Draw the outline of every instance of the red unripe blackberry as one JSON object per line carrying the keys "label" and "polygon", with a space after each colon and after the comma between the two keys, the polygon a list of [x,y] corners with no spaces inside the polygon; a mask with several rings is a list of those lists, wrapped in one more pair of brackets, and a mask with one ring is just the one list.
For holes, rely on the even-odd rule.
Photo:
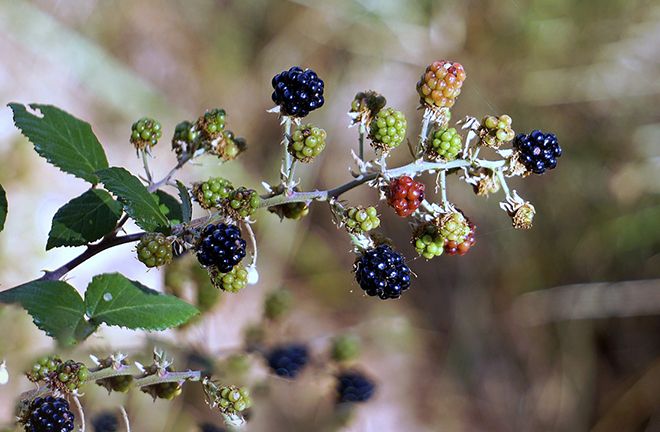
{"label": "red unripe blackberry", "polygon": [[444,252],[449,255],[465,255],[476,242],[475,234],[476,226],[471,221],[467,220],[470,229],[469,233],[465,239],[460,243],[455,242],[457,241],[447,241],[444,246]]}
{"label": "red unripe blackberry", "polygon": [[460,93],[466,74],[463,67],[460,63],[442,60],[434,62],[428,66],[417,84],[417,90],[422,104],[433,107],[445,108],[451,108],[454,104],[456,99]]}
{"label": "red unripe blackberry", "polygon": [[415,181],[410,176],[402,176],[391,181],[387,190],[387,201],[390,206],[393,207],[397,214],[402,217],[409,217],[414,211],[418,209],[424,197],[425,187],[423,183]]}

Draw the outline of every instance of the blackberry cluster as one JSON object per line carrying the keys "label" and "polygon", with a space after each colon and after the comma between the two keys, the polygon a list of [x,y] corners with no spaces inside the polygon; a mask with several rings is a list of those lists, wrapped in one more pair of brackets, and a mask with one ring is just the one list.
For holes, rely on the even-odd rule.
{"label": "blackberry cluster", "polygon": [[211,274],[211,281],[215,287],[227,292],[235,293],[241,290],[247,286],[248,271],[240,264],[236,264],[230,272],[226,273]]}
{"label": "blackberry cluster", "polygon": [[201,135],[204,140],[213,140],[219,137],[224,131],[226,123],[226,113],[224,109],[216,108],[207,111],[196,121],[196,129],[200,131]]}
{"label": "blackberry cluster", "polygon": [[223,413],[233,414],[242,412],[253,404],[246,388],[241,387],[241,388],[234,386],[223,386],[218,389],[216,397],[214,401]]}
{"label": "blackberry cluster", "polygon": [[444,251],[445,240],[440,233],[438,226],[432,223],[423,225],[419,228],[413,237],[413,244],[418,254],[427,259],[431,259],[442,254]]}
{"label": "blackberry cluster", "polygon": [[325,141],[327,136],[326,131],[308,124],[306,125],[301,125],[296,127],[289,140],[288,151],[295,159],[306,163],[311,161],[322,152],[325,147],[326,143]]}
{"label": "blackberry cluster", "polygon": [[170,240],[164,235],[160,233],[146,233],[140,240],[137,246],[137,254],[138,258],[145,266],[150,268],[157,267],[169,264],[172,260],[173,256],[172,241]]}
{"label": "blackberry cluster", "polygon": [[31,370],[26,373],[27,378],[31,381],[36,382],[43,381],[50,377],[51,374],[56,371],[63,362],[58,356],[48,356],[40,359],[34,364]]}
{"label": "blackberry cluster", "polygon": [[274,89],[272,96],[272,101],[280,107],[281,114],[296,117],[304,117],[310,112],[324,105],[324,100],[323,94],[324,88],[324,83],[313,70],[309,69],[302,70],[299,66],[293,66],[288,71],[284,71],[274,76],[272,80],[272,85]]}
{"label": "blackberry cluster", "polygon": [[562,150],[555,135],[551,133],[545,134],[539,130],[535,130],[528,135],[520,134],[516,136],[514,141],[513,146],[518,152],[519,160],[528,170],[537,174],[542,174],[547,170],[555,168],[557,164],[557,158],[561,156]]}
{"label": "blackberry cluster", "polygon": [[131,131],[130,142],[139,150],[143,150],[155,146],[162,135],[161,124],[157,121],[153,119],[145,117],[132,124]]}
{"label": "blackberry cluster", "polygon": [[394,208],[397,214],[402,217],[409,217],[413,212],[419,208],[424,197],[424,193],[425,187],[423,183],[414,181],[410,176],[402,176],[391,181],[387,190],[387,201],[390,206]]}
{"label": "blackberry cluster", "polygon": [[172,144],[172,150],[177,154],[177,160],[181,160],[186,155],[190,156],[197,150],[199,133],[192,122],[188,121],[182,121],[176,125],[171,144]]}
{"label": "blackberry cluster", "polygon": [[368,121],[386,106],[386,98],[382,95],[374,91],[370,90],[368,91],[360,92],[356,94],[351,104],[351,108],[349,114],[353,118],[354,124],[363,121]]}
{"label": "blackberry cluster", "polygon": [[64,398],[56,398],[52,396],[48,396],[44,398],[38,397],[30,404],[30,412],[25,423],[25,432],[70,432],[74,430],[74,421],[75,417],[69,408],[69,404]]}
{"label": "blackberry cluster", "polygon": [[403,113],[392,108],[387,108],[378,112],[371,123],[369,135],[372,142],[373,147],[379,150],[388,151],[400,145],[405,138],[407,127],[407,121]]}
{"label": "blackberry cluster", "polygon": [[100,413],[92,419],[92,424],[94,432],[117,432],[119,429],[119,423],[117,417],[111,412],[103,412]]}
{"label": "blackberry cluster", "polygon": [[210,224],[201,232],[201,240],[197,250],[197,257],[199,262],[203,265],[209,267],[213,267],[222,273],[228,273],[246,256],[246,242],[241,236],[240,230],[234,225],[230,225],[223,223],[217,224]]}
{"label": "blackberry cluster", "polygon": [[245,138],[237,137],[231,130],[224,130],[222,133],[222,139],[213,145],[208,147],[208,152],[219,157],[224,161],[234,160],[238,155],[247,149],[247,144]]}
{"label": "blackberry cluster", "polygon": [[427,148],[427,154],[431,160],[434,160],[454,161],[462,149],[462,138],[455,128],[443,128],[435,131],[431,137],[430,144]]}
{"label": "blackberry cluster", "polygon": [[434,62],[426,68],[417,84],[417,90],[420,97],[420,103],[424,104],[431,107],[450,108],[454,105],[456,99],[460,93],[466,74],[463,67],[460,63],[441,60]]}
{"label": "blackberry cluster", "polygon": [[294,379],[306,365],[309,359],[309,355],[307,347],[302,344],[290,344],[275,348],[268,354],[267,359],[269,366],[277,376]]}
{"label": "blackberry cluster", "polygon": [[375,385],[371,380],[361,373],[356,371],[347,371],[340,374],[337,378],[337,399],[338,403],[345,403],[366,402],[372,397],[375,391]]}
{"label": "blackberry cluster", "polygon": [[478,131],[482,142],[485,146],[493,148],[498,148],[503,144],[509,142],[514,138],[515,134],[514,130],[511,127],[512,121],[511,117],[505,114],[498,117],[492,116],[485,116]]}
{"label": "blackberry cluster", "polygon": [[449,255],[465,255],[476,242],[475,234],[476,226],[470,220],[466,218],[467,223],[469,228],[469,232],[462,242],[460,242],[449,240],[445,242],[444,249],[445,253]]}
{"label": "blackberry cluster", "polygon": [[377,296],[382,299],[392,299],[399,298],[403,292],[410,287],[410,270],[404,261],[404,258],[398,253],[392,250],[390,246],[386,245],[380,245],[365,252],[357,259],[354,265],[354,270],[356,274],[356,279],[361,288],[370,296]]}
{"label": "blackberry cluster", "polygon": [[462,243],[469,237],[471,230],[470,223],[467,219],[461,212],[455,211],[444,216],[441,221],[439,230],[441,236],[445,241],[446,243],[453,242],[457,244],[457,245]]}
{"label": "blackberry cluster", "polygon": [[71,360],[67,360],[67,361],[59,365],[49,378],[49,385],[63,393],[69,393],[78,389],[87,379],[89,372],[87,367],[82,363]]}
{"label": "blackberry cluster", "polygon": [[348,231],[356,234],[370,231],[380,226],[380,220],[378,217],[377,211],[375,207],[369,207],[365,208],[359,207],[352,207],[347,210],[346,216],[347,216],[345,223]]}
{"label": "blackberry cluster", "polygon": [[192,190],[193,195],[202,208],[207,209],[215,207],[225,199],[227,199],[234,189],[233,185],[229,180],[219,177],[213,177],[204,182],[194,184]]}
{"label": "blackberry cluster", "polygon": [[256,210],[260,203],[260,198],[257,192],[254,190],[243,187],[239,187],[239,188],[231,192],[228,198],[229,207],[228,210],[239,218],[243,219],[252,215]]}

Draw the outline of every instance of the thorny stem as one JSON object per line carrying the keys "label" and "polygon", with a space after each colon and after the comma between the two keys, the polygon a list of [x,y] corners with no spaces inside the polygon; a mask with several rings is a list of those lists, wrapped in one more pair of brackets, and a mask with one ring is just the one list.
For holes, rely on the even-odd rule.
{"label": "thorny stem", "polygon": [[[425,172],[433,173],[444,170],[448,171],[457,169],[470,167],[491,169],[497,172],[504,191],[509,192],[500,169],[506,164],[505,160],[494,160],[474,159],[473,161],[462,159],[449,162],[431,162],[418,160],[396,168],[362,174],[350,181],[333,189],[302,192],[287,190],[280,194],[274,196],[262,197],[259,207],[262,208],[289,203],[300,202],[325,201],[339,196],[363,184],[382,176],[386,178],[417,174]],[[106,237],[96,244],[89,245],[83,253],[62,266],[52,271],[46,271],[42,277],[36,280],[58,280],[74,268],[106,249],[123,244],[138,241],[145,233],[141,232],[120,237],[112,236]],[[149,190],[154,191],[169,182],[174,173],[184,165],[190,158],[184,158],[161,180],[150,185]],[[218,217],[217,213],[210,216],[196,219],[185,225],[174,226],[172,230],[175,234],[187,227],[196,227],[208,223]]]}

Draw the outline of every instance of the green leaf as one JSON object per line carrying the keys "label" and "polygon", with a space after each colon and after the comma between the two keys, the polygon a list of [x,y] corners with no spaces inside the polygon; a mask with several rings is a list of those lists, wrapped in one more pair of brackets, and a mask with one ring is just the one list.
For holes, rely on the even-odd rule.
{"label": "green leaf", "polygon": [[87,289],[85,300],[86,310],[91,322],[96,324],[105,323],[109,325],[125,327],[132,329],[161,330],[178,326],[186,322],[200,312],[195,307],[173,296],[165,295],[150,289],[135,281],[130,280],[118,273],[95,276]]}
{"label": "green leaf", "polygon": [[4,229],[8,208],[8,204],[7,202],[5,190],[3,188],[1,184],[0,187],[0,232]]}
{"label": "green leaf", "polygon": [[122,205],[113,199],[111,195],[104,190],[96,189],[91,189],[60,208],[54,216],[46,248],[48,250],[55,247],[64,246],[82,246],[99,239],[114,229],[122,213]]}
{"label": "green leaf", "polygon": [[33,144],[37,153],[49,162],[64,171],[94,184],[98,182],[98,178],[95,173],[99,169],[107,168],[108,164],[106,156],[100,143],[94,134],[89,124],[52,105],[30,104],[30,108],[41,111],[42,117],[27,111],[23,104],[11,103],[7,105],[13,110],[15,124],[21,131]]}
{"label": "green leaf", "polygon": [[161,211],[169,220],[171,225],[176,225],[181,223],[183,219],[182,212],[182,205],[177,199],[172,196],[161,190],[158,190],[153,194],[156,200],[159,205]]}
{"label": "green leaf", "polygon": [[179,195],[182,201],[182,222],[186,223],[190,222],[192,218],[192,204],[190,195],[188,190],[184,184],[180,181],[178,179],[176,183],[179,193]]}
{"label": "green leaf", "polygon": [[82,299],[76,290],[70,285],[62,281],[36,280],[19,286],[0,293],[0,302],[7,304],[20,304],[32,317],[36,326],[52,337],[66,344],[73,343],[76,339],[77,330],[87,325],[84,317],[85,311],[85,306]]}
{"label": "green leaf", "polygon": [[170,229],[170,225],[168,220],[161,210],[158,203],[154,197],[140,181],[139,179],[131,174],[123,168],[111,167],[97,172],[97,174],[107,189],[118,197],[119,201],[123,204],[124,209],[129,216],[134,219],[138,226],[147,231],[156,231],[168,233]]}

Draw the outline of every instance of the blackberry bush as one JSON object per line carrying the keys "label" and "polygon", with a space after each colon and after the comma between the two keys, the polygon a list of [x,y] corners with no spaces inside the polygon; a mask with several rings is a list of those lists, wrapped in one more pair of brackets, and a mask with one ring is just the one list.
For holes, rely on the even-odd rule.
{"label": "blackberry bush", "polygon": [[297,66],[293,66],[288,71],[284,71],[274,76],[272,80],[273,91],[272,96],[273,102],[280,107],[280,111],[282,115],[297,117],[304,117],[310,112],[323,106],[324,102],[323,92],[324,90],[324,83],[313,70],[309,69],[304,70]]}
{"label": "blackberry bush", "polygon": [[381,245],[364,252],[356,261],[354,265],[356,280],[365,293],[370,296],[377,296],[382,299],[395,299],[400,297],[402,293],[410,287],[410,270],[406,264],[402,256],[387,245]]}
{"label": "blackberry bush", "polygon": [[536,174],[542,174],[547,170],[556,168],[557,162],[557,158],[561,156],[562,150],[555,135],[551,133],[546,134],[538,130],[534,130],[530,135],[520,134],[515,137],[514,146],[518,154],[519,160],[527,170]]}
{"label": "blackberry bush", "polygon": [[230,225],[223,223],[217,224],[209,224],[201,233],[202,237],[197,250],[197,258],[202,265],[209,267],[213,267],[222,273],[228,273],[246,256],[246,242],[241,236],[240,230],[234,225]]}

